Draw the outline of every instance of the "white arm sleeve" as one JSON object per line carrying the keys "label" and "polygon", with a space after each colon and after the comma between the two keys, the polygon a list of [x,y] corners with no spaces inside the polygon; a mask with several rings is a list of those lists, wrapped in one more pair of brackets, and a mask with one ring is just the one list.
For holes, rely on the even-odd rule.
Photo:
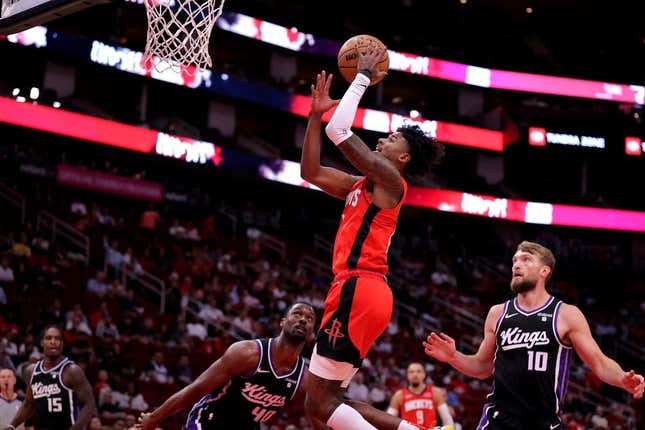
{"label": "white arm sleeve", "polygon": [[451,415],[448,407],[446,403],[441,404],[437,409],[438,414],[439,413],[442,423],[443,426],[449,425],[453,425],[454,423],[453,419]]}
{"label": "white arm sleeve", "polygon": [[357,73],[356,77],[342,98],[325,130],[328,137],[335,145],[338,145],[347,139],[353,134],[351,128],[360,100],[371,81],[367,76],[361,73]]}
{"label": "white arm sleeve", "polygon": [[400,416],[399,415],[399,411],[396,409],[388,406],[387,413],[396,417]]}

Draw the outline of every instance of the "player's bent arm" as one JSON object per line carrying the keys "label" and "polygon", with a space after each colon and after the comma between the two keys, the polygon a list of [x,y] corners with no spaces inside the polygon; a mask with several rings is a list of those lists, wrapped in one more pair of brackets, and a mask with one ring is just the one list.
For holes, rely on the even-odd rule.
{"label": "player's bent arm", "polygon": [[403,193],[403,185],[401,179],[401,175],[393,163],[386,159],[382,154],[372,151],[356,134],[351,135],[337,146],[352,165],[373,182],[383,187],[399,199],[400,199]]}
{"label": "player's bent arm", "polygon": [[[32,364],[27,367],[23,372],[23,376],[26,386],[26,391],[25,398],[9,425],[15,428],[14,429],[33,416],[35,412],[35,405],[30,382],[33,371],[35,366]],[[6,427],[9,429],[12,427]]]}
{"label": "player's bent arm", "polygon": [[79,413],[78,419],[71,428],[73,430],[86,429],[92,417],[98,415],[92,388],[87,379],[82,369],[77,364],[73,364],[66,367],[64,371],[63,378],[64,384],[72,389],[83,406]]}
{"label": "player's bent arm", "polygon": [[441,418],[441,422],[443,426],[449,425],[453,425],[454,421],[449,409],[446,401],[447,399],[446,391],[443,389],[437,387],[433,387],[433,397],[435,400],[437,407],[437,412]]}
{"label": "player's bent arm", "polygon": [[387,410],[387,413],[394,416],[399,416],[402,400],[403,394],[402,390],[398,390],[392,397],[389,406]]}
{"label": "player's bent arm", "polygon": [[180,411],[192,406],[205,395],[224,385],[235,377],[252,374],[258,366],[259,356],[259,347],[255,341],[240,341],[231,345],[224,354],[199,376],[196,380],[173,395],[158,408],[153,411],[148,419],[154,423],[158,423]]}
{"label": "player's bent arm", "polygon": [[306,181],[317,186],[327,193],[333,196],[344,200],[354,184],[359,178],[337,169],[321,166],[320,162],[321,140],[321,114],[312,112],[311,111],[306,131],[303,148],[301,156],[301,177]]}
{"label": "player's bent arm", "polygon": [[604,354],[592,336],[589,325],[584,315],[576,306],[563,304],[561,309],[560,318],[558,322],[558,328],[562,327],[564,338],[569,340],[577,353],[586,365],[605,383],[624,389],[629,392],[636,395],[634,388],[642,394],[643,388],[642,376],[634,375],[641,380],[640,387],[634,386],[633,388],[626,385],[626,378],[630,379],[629,372],[624,371],[618,363]]}

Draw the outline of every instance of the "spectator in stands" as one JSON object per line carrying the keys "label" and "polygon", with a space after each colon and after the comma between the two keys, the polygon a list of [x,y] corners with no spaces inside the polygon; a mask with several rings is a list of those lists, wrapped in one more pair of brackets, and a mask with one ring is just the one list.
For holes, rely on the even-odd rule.
{"label": "spectator in stands", "polygon": [[0,284],[5,285],[9,284],[14,282],[14,273],[12,267],[10,266],[10,262],[9,258],[5,256],[2,260],[0,264]]}
{"label": "spectator in stands", "polygon": [[175,379],[186,385],[190,384],[193,379],[192,372],[188,355],[182,355],[178,361],[175,370]]}
{"label": "spectator in stands", "polygon": [[358,372],[350,383],[347,389],[346,395],[349,399],[364,402],[368,402],[369,396],[369,392],[368,388],[364,382],[364,376],[362,372]]}
{"label": "spectator in stands", "polygon": [[149,406],[145,399],[143,395],[139,390],[138,385],[133,381],[129,381],[127,385],[127,394],[129,401],[129,409],[140,411],[144,411],[148,410]]}
{"label": "spectator in stands", "polygon": [[62,309],[62,303],[61,299],[57,298],[53,300],[50,306],[45,313],[45,320],[49,322],[58,324],[62,323],[65,318],[65,314]]}
{"label": "spectator in stands", "polygon": [[89,424],[88,427],[89,430],[102,430],[103,428],[103,426],[100,417],[96,416],[91,419]]}
{"label": "spectator in stands", "polygon": [[119,330],[112,320],[112,318],[109,313],[99,320],[99,322],[96,326],[96,336],[105,339],[119,339]]}
{"label": "spectator in stands", "polygon": [[123,254],[119,250],[118,242],[116,240],[112,240],[108,243],[107,237],[104,237],[104,243],[105,255],[106,261],[111,270],[110,275],[112,276],[120,272],[123,261]]}
{"label": "spectator in stands", "polygon": [[97,381],[95,385],[94,386],[94,391],[97,396],[101,393],[103,389],[107,388],[109,389],[110,388],[109,379],[109,375],[106,369],[100,369],[97,375]]}
{"label": "spectator in stands", "polygon": [[608,421],[606,417],[606,413],[604,409],[600,406],[598,406],[595,411],[591,418],[590,422],[593,426],[595,430],[597,428],[602,429],[609,429]]}
{"label": "spectator in stands", "polygon": [[29,258],[31,255],[31,249],[28,244],[29,242],[26,233],[22,232],[19,236],[19,239],[12,245],[11,251],[15,256]]}
{"label": "spectator in stands", "polygon": [[251,337],[255,336],[255,333],[253,325],[253,321],[248,314],[248,310],[244,309],[242,312],[233,319],[232,324],[234,327],[242,331]]}
{"label": "spectator in stands", "polygon": [[161,384],[169,384],[173,383],[173,377],[169,373],[164,363],[164,354],[161,352],[156,352],[153,356],[151,360],[146,366],[142,375],[142,380],[154,382]]}
{"label": "spectator in stands", "polygon": [[386,408],[388,404],[388,392],[386,387],[384,383],[381,378],[377,378],[377,380],[371,384],[368,398],[370,403],[378,409],[382,410]]}
{"label": "spectator in stands", "polygon": [[186,237],[186,232],[187,234],[186,228],[182,225],[178,219],[174,219],[172,224],[168,231],[169,235],[177,239],[185,239]]}
{"label": "spectator in stands", "polygon": [[112,394],[112,390],[108,387],[103,389],[102,389],[99,395],[99,399],[98,410],[101,418],[107,420],[111,420],[125,417],[125,412],[122,411],[120,406],[114,401]]}
{"label": "spectator in stands", "polygon": [[89,279],[87,283],[86,291],[91,294],[93,294],[101,298],[107,293],[108,289],[106,282],[106,276],[105,272],[101,271],[97,271],[95,276]]}
{"label": "spectator in stands", "polygon": [[202,341],[206,339],[208,333],[205,325],[200,322],[195,320],[191,315],[186,315],[186,323],[185,325],[187,334],[191,337],[195,337]]}
{"label": "spectator in stands", "polygon": [[217,306],[217,301],[215,296],[210,296],[208,300],[207,304],[203,305],[198,315],[199,317],[207,323],[216,323],[221,322],[225,319],[224,314]]}
{"label": "spectator in stands", "polygon": [[160,215],[158,211],[154,209],[154,208],[151,204],[148,209],[149,210],[144,211],[141,216],[139,225],[142,230],[148,235],[153,234],[156,230],[159,223],[164,222]]}

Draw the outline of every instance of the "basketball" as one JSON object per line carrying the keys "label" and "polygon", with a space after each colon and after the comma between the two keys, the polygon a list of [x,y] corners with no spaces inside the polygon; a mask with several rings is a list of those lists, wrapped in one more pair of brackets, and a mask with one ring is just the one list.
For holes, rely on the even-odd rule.
{"label": "basketball", "polygon": [[[384,44],[374,36],[368,35],[357,35],[347,40],[340,49],[337,58],[339,70],[342,76],[349,82],[353,81],[357,73],[357,65],[359,50],[364,53],[370,41],[374,42],[379,48],[385,48]],[[384,50],[383,56],[378,65],[378,70],[386,72],[389,67],[389,56],[387,50]],[[370,85],[375,85],[383,79],[384,75],[380,76],[373,76]]]}

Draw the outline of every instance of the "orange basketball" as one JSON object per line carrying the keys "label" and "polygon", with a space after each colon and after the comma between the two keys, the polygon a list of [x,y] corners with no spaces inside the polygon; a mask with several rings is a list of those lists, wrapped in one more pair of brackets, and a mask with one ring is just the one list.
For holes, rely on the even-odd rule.
{"label": "orange basketball", "polygon": [[[357,73],[357,66],[359,51],[363,53],[368,46],[369,41],[373,41],[379,48],[384,48],[384,44],[378,39],[370,35],[357,35],[347,40],[340,49],[337,57],[338,65],[341,75],[349,82],[353,81]],[[389,56],[386,49],[382,58],[378,65],[379,71],[387,71],[389,67]],[[383,79],[384,76],[373,76],[370,85],[375,85]]]}

